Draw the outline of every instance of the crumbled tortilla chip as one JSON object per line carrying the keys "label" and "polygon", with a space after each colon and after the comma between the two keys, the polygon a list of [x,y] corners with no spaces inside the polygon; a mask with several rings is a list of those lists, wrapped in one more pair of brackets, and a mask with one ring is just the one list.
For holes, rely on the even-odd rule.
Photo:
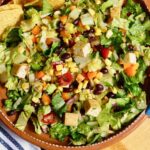
{"label": "crumbled tortilla chip", "polygon": [[0,28],[0,37],[7,28],[15,26],[20,20],[23,15],[23,10],[21,6],[20,5],[12,4],[8,4],[6,5],[0,6],[0,21],[1,19]]}
{"label": "crumbled tortilla chip", "polygon": [[62,7],[65,2],[65,0],[48,0],[51,5],[54,9],[57,9],[61,7],[61,5]]}
{"label": "crumbled tortilla chip", "polygon": [[13,3],[16,4],[20,4],[24,6],[29,6],[40,5],[41,7],[42,1],[43,0],[13,0]]}
{"label": "crumbled tortilla chip", "polygon": [[[42,0],[13,0],[14,4],[21,4],[25,6],[31,6],[35,5],[42,6]],[[53,8],[56,9],[60,8],[65,2],[65,0],[48,0],[48,1]]]}

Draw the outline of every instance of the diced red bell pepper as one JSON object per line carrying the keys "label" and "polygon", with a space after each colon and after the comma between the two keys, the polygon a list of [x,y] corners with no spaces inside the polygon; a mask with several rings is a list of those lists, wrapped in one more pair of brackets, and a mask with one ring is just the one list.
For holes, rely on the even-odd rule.
{"label": "diced red bell pepper", "polygon": [[56,117],[54,113],[50,113],[45,115],[44,114],[42,121],[43,123],[48,124],[52,124],[56,122]]}
{"label": "diced red bell pepper", "polygon": [[82,75],[86,78],[84,79],[88,80],[88,77],[86,72],[82,72]]}
{"label": "diced red bell pepper", "polygon": [[109,48],[102,48],[101,51],[101,55],[104,59],[108,58],[109,54],[109,50],[110,52]]}
{"label": "diced red bell pepper", "polygon": [[59,85],[64,86],[70,85],[72,83],[73,79],[73,77],[71,73],[69,72],[66,73],[59,77],[58,78]]}

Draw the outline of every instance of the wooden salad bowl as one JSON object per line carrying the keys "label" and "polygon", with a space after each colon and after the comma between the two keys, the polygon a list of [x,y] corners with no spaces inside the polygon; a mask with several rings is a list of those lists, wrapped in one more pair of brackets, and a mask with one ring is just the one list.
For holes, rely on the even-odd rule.
{"label": "wooden salad bowl", "polygon": [[145,111],[144,111],[129,125],[121,131],[107,139],[101,142],[94,144],[86,146],[67,146],[67,143],[63,142],[63,143],[53,139],[51,139],[49,135],[42,133],[44,134],[39,135],[34,132],[34,128],[32,124],[29,122],[24,132],[21,131],[16,128],[15,128],[14,124],[16,121],[18,117],[18,115],[8,116],[3,106],[2,101],[0,101],[0,120],[11,130],[19,136],[32,143],[42,148],[49,150],[97,150],[105,148],[119,141],[128,135],[140,125],[147,117],[145,114]]}
{"label": "wooden salad bowl", "polygon": [[[140,125],[147,117],[144,110],[136,119],[123,129],[114,135],[101,142],[94,144],[86,146],[67,146],[67,144],[68,143],[64,142],[63,143],[53,139],[47,134],[42,133],[44,134],[39,135],[34,132],[34,128],[32,124],[32,123],[29,122],[26,128],[23,132],[14,127],[16,126],[14,125],[18,117],[18,114],[12,115],[13,116],[8,116],[3,106],[3,102],[1,100],[0,103],[0,120],[11,130],[19,136],[28,141],[44,149],[51,150],[97,150],[105,148],[119,141],[128,135]],[[147,7],[147,10],[150,11],[150,0],[144,0]]]}

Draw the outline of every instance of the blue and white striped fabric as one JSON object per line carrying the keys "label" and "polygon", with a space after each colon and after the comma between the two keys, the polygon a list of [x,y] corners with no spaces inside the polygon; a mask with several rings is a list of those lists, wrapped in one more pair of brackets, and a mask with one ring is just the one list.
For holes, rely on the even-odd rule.
{"label": "blue and white striped fabric", "polygon": [[31,144],[19,137],[4,126],[3,123],[0,122],[0,150],[40,150],[40,148],[36,146]]}

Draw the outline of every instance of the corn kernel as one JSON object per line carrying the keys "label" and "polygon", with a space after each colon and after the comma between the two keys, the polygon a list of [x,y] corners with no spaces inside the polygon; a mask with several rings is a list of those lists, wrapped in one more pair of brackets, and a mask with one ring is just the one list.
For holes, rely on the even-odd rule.
{"label": "corn kernel", "polygon": [[40,102],[39,99],[40,98],[34,97],[33,96],[32,101],[35,103],[39,103]]}
{"label": "corn kernel", "polygon": [[95,84],[99,84],[101,82],[97,79],[95,79],[93,80]]}
{"label": "corn kernel", "polygon": [[63,92],[63,87],[59,86],[57,89],[62,92]]}
{"label": "corn kernel", "polygon": [[72,62],[72,58],[69,58],[64,61],[66,62]]}
{"label": "corn kernel", "polygon": [[97,72],[96,79],[100,79],[104,76],[103,75],[100,71],[98,74]]}
{"label": "corn kernel", "polygon": [[83,83],[81,81],[78,86],[78,90],[81,90],[83,87]]}
{"label": "corn kernel", "polygon": [[29,83],[23,83],[22,86],[22,90],[23,88],[26,92],[29,88]]}
{"label": "corn kernel", "polygon": [[63,65],[59,64],[61,65],[56,65],[56,69],[57,71],[61,71],[63,69]]}
{"label": "corn kernel", "polygon": [[82,82],[85,78],[82,74],[78,74],[76,79],[78,82]]}
{"label": "corn kernel", "polygon": [[112,63],[109,59],[105,59],[105,63],[107,66],[111,66],[112,64]]}
{"label": "corn kernel", "polygon": [[84,90],[87,86],[88,82],[86,79],[83,84],[83,88]]}
{"label": "corn kernel", "polygon": [[49,75],[52,76],[54,75],[54,70],[52,69],[49,70]]}
{"label": "corn kernel", "polygon": [[80,41],[80,37],[76,37],[75,39],[75,43],[76,42]]}
{"label": "corn kernel", "polygon": [[57,76],[61,76],[62,75],[61,71],[56,71],[55,74]]}
{"label": "corn kernel", "polygon": [[95,34],[96,36],[100,36],[101,34],[101,29],[97,28],[95,30]]}
{"label": "corn kernel", "polygon": [[117,94],[117,88],[113,87],[112,90],[113,93],[116,94]]}
{"label": "corn kernel", "polygon": [[92,17],[93,16],[95,15],[95,11],[93,9],[89,8],[88,10]]}
{"label": "corn kernel", "polygon": [[76,94],[81,92],[82,91],[77,89],[73,91],[76,93]]}
{"label": "corn kernel", "polygon": [[101,30],[103,33],[107,32],[107,27],[105,27]]}
{"label": "corn kernel", "polygon": [[99,4],[97,5],[101,4],[101,0],[95,0],[96,4]]}
{"label": "corn kernel", "polygon": [[69,70],[73,73],[80,71],[79,70],[79,69],[75,67],[76,68],[72,68]]}
{"label": "corn kernel", "polygon": [[90,26],[86,25],[85,28],[86,30],[90,30]]}

